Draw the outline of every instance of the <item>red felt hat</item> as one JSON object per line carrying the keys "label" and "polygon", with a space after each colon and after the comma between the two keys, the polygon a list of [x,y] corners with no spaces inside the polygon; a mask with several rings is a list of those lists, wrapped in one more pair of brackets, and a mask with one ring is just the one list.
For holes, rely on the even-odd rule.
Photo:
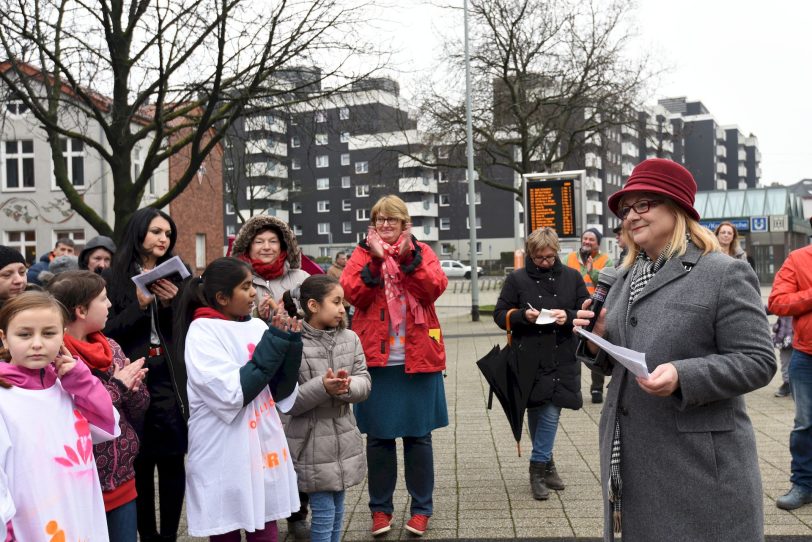
{"label": "red felt hat", "polygon": [[697,185],[691,173],[683,166],[673,161],[659,158],[650,158],[637,165],[621,190],[611,195],[608,201],[608,205],[612,212],[617,215],[620,202],[625,195],[632,192],[647,192],[661,194],[671,199],[686,211],[688,215],[697,220],[701,218],[693,206],[697,189]]}

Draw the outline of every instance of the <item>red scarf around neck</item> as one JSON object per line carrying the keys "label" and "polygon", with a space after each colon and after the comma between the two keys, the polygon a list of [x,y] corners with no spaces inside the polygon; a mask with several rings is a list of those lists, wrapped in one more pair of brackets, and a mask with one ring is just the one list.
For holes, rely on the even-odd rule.
{"label": "red scarf around neck", "polygon": [[[193,320],[196,320],[200,318],[216,319],[230,321],[235,321],[235,320],[231,318],[219,311],[210,307],[198,307],[193,314]],[[251,319],[251,315],[246,315],[245,317],[236,321],[243,321],[247,321]]]}
{"label": "red scarf around neck", "polygon": [[406,231],[392,244],[385,243],[374,229],[370,228],[367,239],[367,244],[372,239],[378,242],[384,250],[384,258],[382,266],[382,272],[384,283],[385,295],[392,328],[396,331],[403,319],[403,306],[404,300],[411,312],[416,324],[423,325],[426,321],[425,309],[409,290],[405,289],[403,285],[403,274],[400,268],[400,257],[399,250],[401,242],[405,239],[410,239]]}
{"label": "red scarf around neck", "polygon": [[111,367],[113,360],[113,353],[111,345],[105,336],[99,331],[88,334],[85,341],[80,340],[66,333],[63,340],[65,345],[71,354],[80,357],[89,368],[107,372]]}
{"label": "red scarf around neck", "polygon": [[284,272],[284,266],[288,255],[286,251],[281,251],[277,259],[270,263],[264,263],[260,260],[256,259],[252,259],[246,254],[240,254],[237,258],[250,264],[255,272],[260,276],[267,281],[279,278]]}

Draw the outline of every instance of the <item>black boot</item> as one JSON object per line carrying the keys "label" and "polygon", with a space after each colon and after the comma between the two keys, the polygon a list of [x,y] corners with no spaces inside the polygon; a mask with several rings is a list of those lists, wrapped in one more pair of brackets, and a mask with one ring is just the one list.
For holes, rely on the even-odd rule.
{"label": "black boot", "polygon": [[549,489],[558,490],[562,490],[566,487],[562,480],[559,476],[557,472],[553,457],[551,455],[550,461],[546,465],[544,476],[544,483]]}
{"label": "black boot", "polygon": [[547,500],[549,497],[549,490],[545,484],[544,477],[547,463],[531,461],[529,469],[531,491],[534,499],[539,500]]}

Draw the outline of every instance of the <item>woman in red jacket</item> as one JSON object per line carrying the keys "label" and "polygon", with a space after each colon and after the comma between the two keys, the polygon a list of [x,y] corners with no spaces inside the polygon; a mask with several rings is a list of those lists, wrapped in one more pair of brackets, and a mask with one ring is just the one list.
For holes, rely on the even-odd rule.
{"label": "woman in red jacket", "polygon": [[347,300],[356,307],[352,328],[361,338],[372,382],[372,390],[368,400],[355,406],[359,430],[367,435],[368,486],[372,516],[372,534],[376,536],[391,530],[393,508],[392,498],[397,482],[396,438],[403,438],[406,486],[411,496],[411,517],[405,528],[418,536],[424,533],[433,510],[432,497],[434,482],[431,431],[449,424],[442,372],[445,368],[445,347],[433,302],[444,292],[448,282],[433,251],[411,235],[409,214],[405,203],[395,195],[382,197],[373,207],[368,236],[353,252],[340,279]]}

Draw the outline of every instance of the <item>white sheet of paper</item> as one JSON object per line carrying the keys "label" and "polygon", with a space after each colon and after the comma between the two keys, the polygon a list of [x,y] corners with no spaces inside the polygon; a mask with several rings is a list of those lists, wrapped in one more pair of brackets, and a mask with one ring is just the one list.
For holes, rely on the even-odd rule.
{"label": "white sheet of paper", "polygon": [[538,317],[535,323],[541,325],[551,324],[555,322],[555,318],[551,310],[547,309],[541,309]]}
{"label": "white sheet of paper", "polygon": [[138,289],[146,295],[152,295],[146,286],[159,279],[168,277],[177,271],[180,275],[183,280],[191,274],[181,260],[179,256],[174,256],[151,270],[137,275],[132,278]]}
{"label": "white sheet of paper", "polygon": [[634,374],[648,380],[650,375],[645,360],[645,353],[639,352],[623,347],[615,345],[596,335],[581,328],[577,328],[577,332],[587,339],[591,341]]}

